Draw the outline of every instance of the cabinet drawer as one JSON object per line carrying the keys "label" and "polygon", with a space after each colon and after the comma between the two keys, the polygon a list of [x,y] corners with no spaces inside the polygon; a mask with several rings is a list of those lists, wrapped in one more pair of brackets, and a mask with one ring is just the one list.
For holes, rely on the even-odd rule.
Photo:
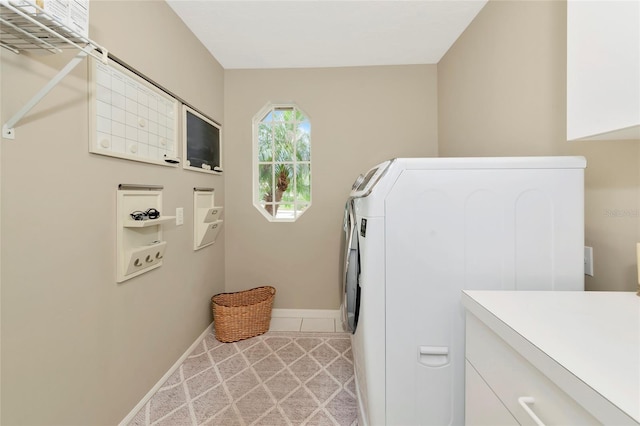
{"label": "cabinet drawer", "polygon": [[467,361],[465,365],[465,426],[518,426],[519,424],[471,364]]}
{"label": "cabinet drawer", "polygon": [[578,424],[582,425],[601,424],[594,417],[517,352],[470,313],[467,313],[466,326],[466,358],[520,424],[527,425],[536,425],[533,417],[522,405],[528,406],[544,425],[563,424]]}

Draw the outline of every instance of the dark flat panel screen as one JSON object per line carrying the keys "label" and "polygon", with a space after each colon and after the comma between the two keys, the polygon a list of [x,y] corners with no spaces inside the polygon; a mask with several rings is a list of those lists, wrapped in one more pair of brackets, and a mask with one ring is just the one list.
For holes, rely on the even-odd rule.
{"label": "dark flat panel screen", "polygon": [[211,170],[215,167],[221,167],[220,148],[220,127],[204,117],[187,109],[185,115],[186,137],[186,156],[188,166],[198,169]]}

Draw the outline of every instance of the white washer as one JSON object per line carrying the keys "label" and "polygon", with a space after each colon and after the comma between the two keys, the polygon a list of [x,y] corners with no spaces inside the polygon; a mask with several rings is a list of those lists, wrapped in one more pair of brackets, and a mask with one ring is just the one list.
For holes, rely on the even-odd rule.
{"label": "white washer", "polygon": [[360,425],[464,425],[464,313],[460,301],[461,290],[583,290],[584,202],[584,169],[587,163],[583,157],[504,157],[500,158],[432,158],[394,159],[375,166],[355,182],[345,209],[344,291],[342,307],[344,327],[352,332],[352,347],[358,396]]}

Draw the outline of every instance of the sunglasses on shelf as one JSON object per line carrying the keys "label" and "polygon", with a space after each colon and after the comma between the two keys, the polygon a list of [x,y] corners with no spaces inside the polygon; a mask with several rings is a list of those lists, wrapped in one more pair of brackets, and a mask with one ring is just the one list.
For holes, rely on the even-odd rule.
{"label": "sunglasses on shelf", "polygon": [[151,208],[147,210],[143,212],[144,211],[135,211],[131,213],[130,214],[133,220],[139,221],[151,219],[156,219],[160,217],[160,213],[157,209],[153,208]]}

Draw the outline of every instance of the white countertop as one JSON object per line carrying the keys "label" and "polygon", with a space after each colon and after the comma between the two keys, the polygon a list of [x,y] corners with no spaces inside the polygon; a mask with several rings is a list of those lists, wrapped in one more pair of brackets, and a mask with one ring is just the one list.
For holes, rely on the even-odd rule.
{"label": "white countertop", "polygon": [[[464,291],[462,299],[464,307],[484,322],[493,322],[497,329],[506,324],[501,337],[509,343],[510,333],[513,340],[521,336],[578,379],[574,388],[583,393],[588,392],[579,389],[584,383],[636,422],[640,424],[640,297],[631,292],[499,291]],[[566,381],[567,373],[557,369],[550,374]],[[536,367],[545,369],[544,361]]]}

